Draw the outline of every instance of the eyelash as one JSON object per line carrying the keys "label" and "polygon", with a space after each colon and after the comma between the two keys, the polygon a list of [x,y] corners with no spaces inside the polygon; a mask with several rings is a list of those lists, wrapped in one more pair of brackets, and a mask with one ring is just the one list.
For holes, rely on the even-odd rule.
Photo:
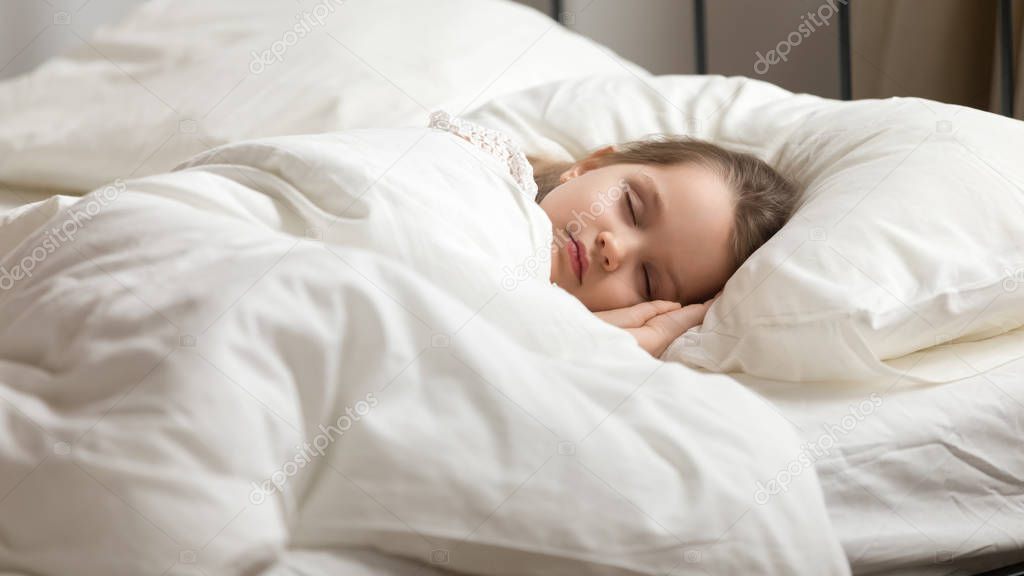
{"label": "eyelash", "polygon": [[[644,292],[646,300],[650,301],[652,297],[651,290],[650,276],[647,269],[646,264],[642,268],[644,283]],[[630,188],[625,195],[627,205],[633,220],[634,226],[639,227],[638,219],[634,208],[632,199],[630,195],[631,187]]]}
{"label": "eyelash", "polygon": [[630,186],[627,190],[625,197],[628,208],[635,226],[639,227],[638,219],[636,213],[631,196],[632,187]]}

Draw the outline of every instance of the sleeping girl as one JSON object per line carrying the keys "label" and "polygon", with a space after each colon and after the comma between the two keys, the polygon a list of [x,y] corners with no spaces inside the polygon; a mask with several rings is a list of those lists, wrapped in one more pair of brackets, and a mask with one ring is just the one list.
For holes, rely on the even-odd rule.
{"label": "sleeping girl", "polygon": [[550,266],[550,281],[577,298],[600,318],[630,332],[644,349],[657,358],[677,336],[702,323],[706,310],[738,266],[787,222],[798,198],[796,186],[764,162],[752,155],[731,151],[711,143],[690,138],[662,136],[604,147],[575,162],[557,162],[542,158],[526,158],[505,134],[441,113],[433,114],[430,126],[451,131],[504,159],[526,193],[531,193],[550,219],[553,231]]}

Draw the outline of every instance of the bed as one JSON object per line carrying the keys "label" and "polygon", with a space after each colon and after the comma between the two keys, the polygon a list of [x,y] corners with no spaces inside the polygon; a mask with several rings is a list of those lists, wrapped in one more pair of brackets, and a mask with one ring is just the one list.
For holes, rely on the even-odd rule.
{"label": "bed", "polygon": [[[13,573],[116,572],[315,574],[570,573],[648,574],[733,573],[976,574],[1024,559],[1024,367],[1018,225],[993,223],[991,237],[1012,243],[989,264],[1009,270],[997,305],[977,310],[977,324],[949,323],[975,303],[957,301],[929,310],[901,306],[851,327],[836,321],[827,335],[796,322],[754,328],[826,293],[834,307],[871,296],[879,311],[900,298],[908,279],[897,261],[861,295],[808,282],[817,292],[786,288],[825,266],[836,247],[863,270],[856,237],[822,232],[831,196],[846,193],[841,176],[873,190],[861,229],[886,202],[923,202],[930,191],[964,214],[973,204],[987,209],[964,227],[1019,212],[1024,175],[1013,158],[1024,139],[1018,122],[915,98],[844,103],[792,93],[756,80],[715,76],[656,76],[526,8],[509,3],[450,0],[422,8],[399,2],[321,2],[254,13],[246,3],[157,0],[83,42],[79,51],[0,85],[0,176],[5,210],[0,235],[7,270],[29,238],[90,190],[93,203],[108,195],[121,203],[101,209],[70,250],[55,251],[16,298],[4,298],[2,401],[5,431],[0,567]],[[564,321],[569,337],[503,293],[493,302],[468,278],[456,290],[426,269],[415,278],[392,264],[430,236],[409,235],[384,261],[370,254],[381,221],[335,223],[350,207],[378,183],[402,203],[400,177],[445,185],[415,146],[430,111],[440,108],[508,133],[530,153],[573,159],[601,145],[661,131],[693,135],[758,154],[815,192],[789,227],[728,285],[704,326],[683,336],[658,363],[632,351],[620,331],[591,323],[564,301],[535,307]],[[296,379],[330,382],[325,342],[294,341],[302,317],[312,332],[346,320],[340,303],[358,301],[370,312],[360,322],[379,327],[381,355],[359,381],[381,394],[380,419],[409,433],[404,438],[364,425],[331,450],[340,489],[304,472],[274,494],[241,491],[281,500],[278,506],[238,505],[236,476],[262,478],[321,421],[358,404],[370,388],[262,384]],[[158,253],[177,254],[209,234],[238,249],[237,263],[167,259],[203,278],[187,298],[156,286],[184,272],[153,264]],[[296,294],[287,277],[259,276],[281,261],[322,305],[328,286],[344,285],[348,300],[274,316],[275,299],[259,289],[272,280]],[[149,387],[119,381],[68,395],[48,375],[93,382],[73,360],[79,348],[113,354],[102,374],[138,373]],[[438,228],[460,224],[475,241],[487,243],[487,225],[542,241],[535,207],[506,202],[507,221],[435,220]],[[60,327],[62,314],[123,306],[122,331],[143,320],[152,327],[119,358],[123,341],[87,322]],[[410,386],[430,378],[452,383],[446,396],[418,386],[389,404],[371,368]],[[363,278],[308,275],[341,266],[306,245],[330,242],[361,248],[334,253]],[[235,325],[218,333],[230,346],[203,349],[211,337],[193,322],[222,313]],[[131,224],[146,212],[159,211],[188,234]],[[234,392],[173,386],[182,369]],[[918,154],[902,137],[958,148],[957,156]],[[97,559],[91,553],[122,539],[137,544],[122,558]],[[136,469],[126,454],[157,470],[195,470],[191,481]],[[254,288],[257,311],[236,319],[232,303]],[[370,133],[333,134],[372,126],[399,129],[395,145]],[[160,443],[135,442],[150,433],[139,413],[161,422]],[[573,364],[591,356],[622,358],[587,372]],[[942,183],[973,178],[960,204]],[[466,348],[456,364],[435,359],[457,341]],[[467,432],[462,442],[434,430],[440,420]],[[387,148],[384,161],[358,157],[359,146]],[[287,243],[251,232],[256,226],[303,240]],[[234,339],[265,333],[255,355]],[[373,348],[346,348],[347,359],[376,358]],[[428,299],[406,286],[449,286]],[[157,370],[165,342],[176,343],[166,370]],[[105,521],[118,528],[90,541],[91,527]],[[436,420],[411,415],[411,406],[432,406]],[[508,358],[492,359],[478,342],[491,342]],[[548,379],[555,391],[511,384]],[[530,258],[493,246],[510,263]],[[423,172],[384,174],[406,162]],[[86,294],[60,278],[71,269]],[[139,250],[131,259],[114,257],[124,245]],[[68,295],[68,311],[44,294]],[[367,289],[365,282],[387,288],[388,299]],[[161,314],[179,330],[163,334]],[[167,240],[146,249],[147,233]],[[315,168],[347,179],[318,179]],[[64,548],[51,536],[63,524]],[[104,305],[103,291],[124,294]],[[396,314],[395,302],[420,321]]]}

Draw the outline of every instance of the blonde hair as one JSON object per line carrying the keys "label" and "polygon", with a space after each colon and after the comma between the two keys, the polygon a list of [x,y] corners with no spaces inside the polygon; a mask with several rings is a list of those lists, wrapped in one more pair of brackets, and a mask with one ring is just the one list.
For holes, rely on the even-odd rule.
{"label": "blonde hair", "polygon": [[[729,150],[708,142],[687,137],[660,136],[616,145],[611,152],[588,159],[590,165],[595,168],[618,164],[676,165],[687,163],[700,164],[716,172],[736,194],[734,205],[735,215],[731,236],[734,270],[783,226],[793,214],[798,198],[797,187],[763,161],[752,155]],[[538,187],[537,203],[560,184],[560,176],[575,163],[529,157],[534,169],[534,179]]]}

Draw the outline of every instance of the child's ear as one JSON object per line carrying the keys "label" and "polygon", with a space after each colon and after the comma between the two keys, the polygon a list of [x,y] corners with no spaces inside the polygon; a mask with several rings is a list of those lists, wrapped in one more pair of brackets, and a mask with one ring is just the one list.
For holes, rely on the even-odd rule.
{"label": "child's ear", "polygon": [[560,175],[560,183],[563,183],[587,172],[598,166],[597,159],[614,151],[614,147],[610,145],[595,150],[586,157],[576,162]]}

